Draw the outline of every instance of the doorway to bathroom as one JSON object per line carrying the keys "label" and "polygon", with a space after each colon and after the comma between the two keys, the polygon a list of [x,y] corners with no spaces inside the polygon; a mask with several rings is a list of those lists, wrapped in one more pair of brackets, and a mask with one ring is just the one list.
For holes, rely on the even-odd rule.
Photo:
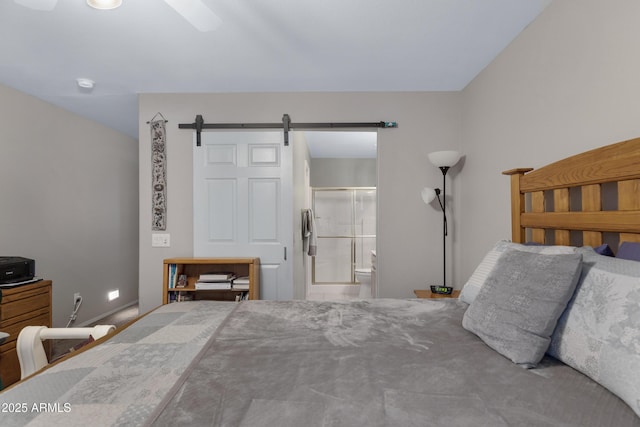
{"label": "doorway to bathroom", "polygon": [[367,296],[360,294],[362,280],[370,282],[369,277],[363,277],[372,269],[372,256],[376,249],[377,205],[377,132],[346,131],[336,132],[304,132],[309,152],[308,206],[312,210],[315,222],[316,254],[307,258],[306,299],[343,299],[363,297],[371,297],[376,292],[369,283]]}

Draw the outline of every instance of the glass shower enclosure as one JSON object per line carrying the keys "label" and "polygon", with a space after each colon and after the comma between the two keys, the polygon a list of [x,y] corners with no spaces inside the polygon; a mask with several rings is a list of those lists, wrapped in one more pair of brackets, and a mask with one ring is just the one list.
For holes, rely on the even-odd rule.
{"label": "glass shower enclosure", "polygon": [[344,188],[313,188],[312,193],[312,206],[315,218],[317,234],[317,253],[312,259],[312,284],[316,285],[329,284],[356,284],[355,273],[355,268],[371,268],[371,251],[376,249],[376,187],[346,187]]}

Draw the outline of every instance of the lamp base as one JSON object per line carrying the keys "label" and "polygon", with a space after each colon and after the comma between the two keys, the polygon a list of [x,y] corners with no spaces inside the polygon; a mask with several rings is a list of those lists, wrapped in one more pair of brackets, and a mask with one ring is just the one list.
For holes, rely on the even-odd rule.
{"label": "lamp base", "polygon": [[452,293],[453,289],[452,287],[442,286],[432,286],[434,285],[430,286],[431,292],[435,294],[449,295]]}

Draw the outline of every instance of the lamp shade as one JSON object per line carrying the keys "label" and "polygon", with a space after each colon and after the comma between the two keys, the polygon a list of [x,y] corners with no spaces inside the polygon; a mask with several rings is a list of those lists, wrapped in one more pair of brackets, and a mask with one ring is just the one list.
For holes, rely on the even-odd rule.
{"label": "lamp shade", "polygon": [[458,162],[461,157],[460,153],[456,151],[438,151],[427,154],[431,163],[438,167],[449,167],[453,166]]}
{"label": "lamp shade", "polygon": [[431,203],[436,197],[437,193],[436,193],[435,189],[428,187],[424,187],[421,193],[422,198],[424,203],[427,204]]}

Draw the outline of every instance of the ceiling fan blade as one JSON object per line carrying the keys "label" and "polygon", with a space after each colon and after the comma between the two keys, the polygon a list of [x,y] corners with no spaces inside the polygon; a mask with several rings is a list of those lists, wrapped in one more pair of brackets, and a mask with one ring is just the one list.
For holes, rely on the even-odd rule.
{"label": "ceiling fan blade", "polygon": [[204,4],[202,0],[165,0],[165,2],[197,29],[202,32],[214,31],[222,24],[222,20]]}
{"label": "ceiling fan blade", "polygon": [[14,0],[15,3],[22,6],[35,10],[50,11],[54,9],[57,3],[57,0]]}

